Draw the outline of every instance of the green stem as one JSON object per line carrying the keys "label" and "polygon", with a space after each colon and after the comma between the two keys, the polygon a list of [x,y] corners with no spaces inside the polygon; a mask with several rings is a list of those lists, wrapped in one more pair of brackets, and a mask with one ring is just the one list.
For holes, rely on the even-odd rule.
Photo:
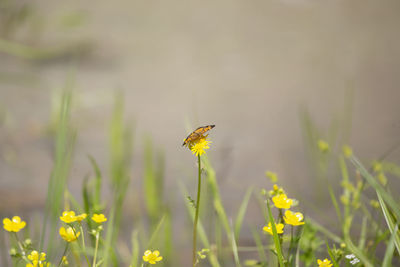
{"label": "green stem", "polygon": [[21,251],[22,257],[24,260],[25,261],[28,263],[29,263],[31,262],[27,259],[26,252],[21,242],[18,237],[17,233],[15,232],[13,232],[14,236]]}
{"label": "green stem", "polygon": [[193,246],[192,259],[193,267],[196,265],[196,254],[197,234],[197,226],[199,214],[200,199],[201,185],[201,164],[200,155],[198,155],[198,182],[197,195],[196,206],[194,222],[193,237]]}
{"label": "green stem", "polygon": [[96,261],[98,249],[99,237],[100,231],[98,230],[96,234],[96,242],[94,255],[92,267],[96,267]]}
{"label": "green stem", "polygon": [[82,243],[82,249],[87,262],[88,266],[90,266],[90,264],[86,251],[84,236],[84,233],[81,222],[79,222],[80,228],[82,235],[81,233]]}
{"label": "green stem", "polygon": [[68,247],[69,243],[67,241],[65,249],[62,256],[61,257],[60,261],[58,265],[58,266],[62,266],[61,265],[63,262],[63,258],[66,254]]}

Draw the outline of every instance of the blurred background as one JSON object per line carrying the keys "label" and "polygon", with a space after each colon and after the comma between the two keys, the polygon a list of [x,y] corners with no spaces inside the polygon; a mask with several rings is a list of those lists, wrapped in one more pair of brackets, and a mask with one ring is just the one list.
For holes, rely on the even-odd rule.
{"label": "blurred background", "polygon": [[[317,137],[328,141],[335,150],[345,143],[352,147],[356,155],[367,162],[385,155],[388,160],[399,163],[400,104],[400,68],[400,1],[347,0],[329,1],[306,0],[202,1],[193,2],[171,1],[22,1],[0,0],[0,213],[2,217],[19,214],[31,219],[39,218],[45,204],[48,180],[53,169],[54,147],[52,128],[64,89],[72,92],[71,123],[77,134],[68,181],[68,189],[80,200],[83,179],[94,172],[88,154],[95,159],[106,180],[110,173],[109,137],[113,111],[116,105],[123,108],[124,122],[132,127],[133,141],[129,173],[130,183],[124,204],[123,229],[130,234],[135,217],[146,204],[143,194],[144,153],[147,142],[165,158],[163,180],[165,190],[163,200],[173,207],[174,237],[178,248],[190,244],[190,226],[178,184],[183,182],[194,196],[196,171],[195,158],[181,144],[189,132],[199,126],[216,124],[210,135],[212,143],[208,156],[215,169],[222,197],[228,216],[235,214],[248,187],[271,189],[272,183],[264,176],[267,170],[278,173],[280,183],[292,197],[301,200],[301,209],[307,214],[318,214],[320,222],[328,226],[333,209],[321,186],[315,184],[315,174],[310,163],[310,128],[319,133]],[[260,225],[264,222],[255,201],[250,201],[245,220],[247,224]],[[252,239],[250,232],[244,229],[242,240]],[[328,177],[334,185],[336,177],[333,171]],[[106,181],[103,188],[105,197],[109,192]],[[183,225],[188,225],[188,232],[181,231]]]}

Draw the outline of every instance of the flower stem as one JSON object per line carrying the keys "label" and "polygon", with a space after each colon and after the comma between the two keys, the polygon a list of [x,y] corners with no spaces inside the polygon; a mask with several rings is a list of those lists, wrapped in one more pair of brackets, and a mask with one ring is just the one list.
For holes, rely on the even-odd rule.
{"label": "flower stem", "polygon": [[65,249],[62,256],[61,257],[60,261],[58,265],[58,267],[62,265],[61,264],[63,263],[63,257],[67,255],[66,254],[68,247],[69,243],[67,241]]}
{"label": "flower stem", "polygon": [[197,195],[196,206],[194,222],[193,235],[193,246],[192,259],[193,267],[196,265],[196,254],[197,234],[197,226],[199,214],[200,201],[201,185],[201,164],[200,155],[198,155],[198,182]]}
{"label": "flower stem", "polygon": [[81,222],[79,222],[80,228],[82,235],[81,234],[82,242],[82,249],[87,262],[87,265],[90,266],[89,260],[86,252],[85,242],[84,237],[84,233]]}
{"label": "flower stem", "polygon": [[14,236],[21,251],[22,259],[28,263],[30,263],[30,262],[27,258],[26,254],[27,254],[21,242],[18,237],[17,233],[15,232],[13,232]]}
{"label": "flower stem", "polygon": [[96,267],[96,261],[98,249],[99,237],[100,231],[97,231],[96,236],[96,242],[94,255],[92,267]]}

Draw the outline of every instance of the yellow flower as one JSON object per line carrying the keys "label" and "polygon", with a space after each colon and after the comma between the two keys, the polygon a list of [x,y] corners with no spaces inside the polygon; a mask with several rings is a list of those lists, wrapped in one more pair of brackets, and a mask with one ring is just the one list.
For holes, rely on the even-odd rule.
{"label": "yellow flower", "polygon": [[299,212],[294,213],[291,211],[290,210],[286,210],[284,218],[285,223],[288,224],[295,226],[302,225],[305,223],[301,221],[304,219],[303,218],[303,214]]}
{"label": "yellow flower", "polygon": [[75,215],[75,212],[73,211],[65,211],[62,213],[62,217],[61,215],[60,220],[66,223],[71,223],[76,221],[77,219]]}
{"label": "yellow flower", "polygon": [[96,222],[97,223],[101,223],[107,221],[107,218],[103,215],[105,214],[95,214],[92,216],[92,220]]}
{"label": "yellow flower", "polygon": [[[281,223],[277,224],[275,224],[276,229],[278,234],[282,234],[283,232],[284,225]],[[271,224],[272,223],[268,223],[268,226],[264,226],[263,228],[263,232],[264,231],[272,235],[273,235]]]}
{"label": "yellow flower", "polygon": [[331,264],[331,261],[327,259],[324,259],[322,262],[319,258],[317,261],[318,265],[318,267],[330,267],[334,264]]}
{"label": "yellow flower", "polygon": [[275,206],[280,209],[289,209],[293,203],[293,200],[287,198],[286,194],[281,194],[272,198],[272,200]]}
{"label": "yellow flower", "polygon": [[39,252],[35,250],[33,250],[30,255],[27,256],[27,258],[33,263],[30,263],[26,264],[26,267],[37,267],[37,266],[41,267],[45,266],[49,266],[49,263],[46,264],[45,260],[46,258],[46,254],[43,252],[39,254]]}
{"label": "yellow flower", "polygon": [[151,264],[156,264],[156,262],[161,261],[163,257],[158,255],[160,255],[160,252],[157,250],[156,249],[153,253],[151,250],[146,250],[144,253],[143,259],[145,262],[149,262]]}
{"label": "yellow flower", "polygon": [[212,142],[207,140],[207,136],[203,136],[194,142],[194,144],[190,144],[189,147],[193,154],[194,154],[197,156],[204,154],[206,149],[209,149],[209,144]]}
{"label": "yellow flower", "polygon": [[319,150],[323,153],[329,152],[330,148],[329,144],[325,141],[320,139],[319,141],[318,139],[318,144],[317,142]]}
{"label": "yellow flower", "polygon": [[85,219],[86,219],[87,215],[86,213],[83,213],[81,214],[77,216],[76,215],[76,219],[79,223],[80,222]]}
{"label": "yellow flower", "polygon": [[66,241],[68,242],[72,242],[76,240],[79,237],[80,233],[81,232],[77,232],[77,234],[72,227],[68,227],[66,230],[64,227],[61,227],[59,231],[60,236]]}
{"label": "yellow flower", "polygon": [[21,218],[18,216],[14,216],[11,220],[8,218],[4,218],[3,221],[3,227],[6,231],[13,232],[18,232],[25,227],[26,223],[25,221],[21,221]]}
{"label": "yellow flower", "polygon": [[347,158],[351,157],[353,153],[351,147],[347,145],[345,145],[342,147],[342,151],[345,157]]}

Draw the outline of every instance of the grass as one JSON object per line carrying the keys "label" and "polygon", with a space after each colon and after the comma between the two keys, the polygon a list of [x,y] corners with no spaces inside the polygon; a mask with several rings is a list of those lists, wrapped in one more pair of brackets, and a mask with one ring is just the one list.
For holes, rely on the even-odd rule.
{"label": "grass", "polygon": [[[65,266],[61,258],[65,255],[71,266],[144,266],[151,265],[143,260],[145,250],[160,251],[162,260],[153,254],[157,266],[179,266],[190,261],[190,247],[183,249],[174,243],[183,237],[186,244],[193,242],[190,232],[196,219],[195,235],[197,239],[194,252],[196,266],[317,266],[318,260],[328,262],[334,266],[399,266],[400,246],[399,227],[400,207],[397,195],[390,193],[391,178],[399,175],[400,166],[380,159],[370,166],[357,158],[347,146],[344,150],[337,149],[343,145],[340,119],[331,125],[330,135],[323,135],[305,111],[302,116],[303,128],[315,183],[315,189],[321,191],[314,197],[331,201],[330,208],[335,215],[329,218],[335,228],[324,225],[325,220],[317,215],[298,220],[306,224],[294,226],[290,224],[283,208],[279,208],[274,197],[285,193],[285,189],[278,185],[261,188],[248,187],[243,190],[241,203],[231,215],[226,208],[218,182],[219,178],[212,164],[212,151],[205,155],[193,158],[193,167],[198,160],[199,169],[193,168],[193,178],[200,174],[202,190],[198,197],[192,184],[186,179],[177,183],[180,189],[170,193],[164,189],[165,154],[152,141],[149,136],[144,139],[143,163],[144,167],[143,187],[137,190],[143,192],[144,205],[134,217],[129,229],[121,228],[125,212],[128,187],[132,178],[131,162],[138,159],[133,158],[133,126],[124,119],[124,100],[122,95],[116,95],[109,133],[110,173],[104,173],[94,157],[89,155],[87,159],[92,167],[92,173],[84,179],[82,186],[82,197],[75,196],[68,191],[68,181],[77,133],[71,121],[71,110],[72,94],[67,90],[63,95],[52,122],[54,141],[54,166],[49,178],[47,197],[40,229],[34,225],[20,230],[17,234],[5,231],[0,232],[0,250],[2,265],[25,266],[32,261],[31,251],[47,252],[45,261],[54,266]],[[170,199],[177,193],[186,207],[187,217],[186,226],[176,231],[176,208],[170,205]],[[78,214],[86,213],[88,217],[80,222],[65,223],[59,220],[64,210],[73,210]],[[266,222],[260,225],[249,224],[247,218],[248,208],[259,209],[259,219]],[[76,241],[66,242],[58,233],[60,226],[72,227],[71,237],[77,237]],[[289,205],[293,213],[305,210],[304,203],[295,201]],[[94,214],[104,214],[108,220],[100,223],[92,219]],[[106,200],[102,192],[104,187],[111,188],[111,194]],[[250,242],[243,234],[244,230],[250,230],[253,238]],[[301,192],[292,192],[288,199],[301,198]],[[278,224],[284,224],[283,234],[278,233]],[[270,233],[261,229],[271,223]],[[200,210],[195,208],[201,201]],[[259,206],[253,206],[258,200]]]}

